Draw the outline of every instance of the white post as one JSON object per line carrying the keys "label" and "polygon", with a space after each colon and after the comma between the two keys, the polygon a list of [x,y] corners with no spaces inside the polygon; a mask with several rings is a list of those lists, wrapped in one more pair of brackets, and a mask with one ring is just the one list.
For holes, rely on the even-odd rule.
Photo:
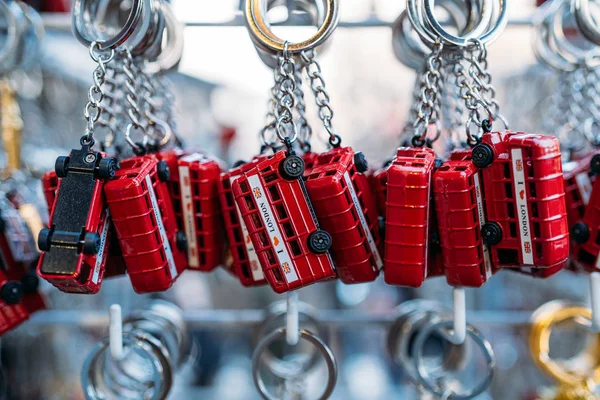
{"label": "white post", "polygon": [[454,329],[453,334],[453,343],[459,345],[463,344],[466,339],[466,327],[467,323],[466,318],[466,294],[464,288],[460,287],[455,287],[453,290],[453,298],[454,302],[453,307]]}
{"label": "white post", "polygon": [[299,340],[299,307],[298,292],[288,292],[287,299],[286,326],[286,340],[289,345],[294,346],[298,344]]}
{"label": "white post", "polygon": [[123,353],[123,337],[122,314],[121,306],[117,304],[112,304],[109,309],[109,344],[111,357],[116,360],[120,360],[124,357]]}
{"label": "white post", "polygon": [[600,332],[600,272],[591,272],[590,275],[590,288],[591,306],[592,316],[591,325],[591,329],[595,332]]}

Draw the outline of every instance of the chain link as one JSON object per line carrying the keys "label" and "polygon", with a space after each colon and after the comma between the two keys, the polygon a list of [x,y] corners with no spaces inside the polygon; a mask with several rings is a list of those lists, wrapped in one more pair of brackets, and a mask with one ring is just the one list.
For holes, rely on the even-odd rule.
{"label": "chain link", "polygon": [[261,153],[275,146],[277,138],[276,128],[277,120],[276,116],[275,116],[278,98],[279,89],[281,85],[282,78],[279,72],[279,68],[273,68],[273,75],[274,83],[270,90],[270,96],[267,105],[267,113],[265,117],[266,122],[259,135],[261,143]]}
{"label": "chain link", "polygon": [[439,124],[440,112],[440,96],[443,89],[443,81],[441,72],[442,68],[442,59],[441,55],[443,48],[443,44],[438,41],[434,46],[432,52],[426,61],[426,65],[422,76],[418,103],[416,109],[416,118],[413,123],[414,132],[413,139],[413,145],[418,146],[425,146],[429,125],[434,124],[438,126],[436,137],[432,140],[436,140],[440,134]]}
{"label": "chain link", "polygon": [[296,64],[295,72],[296,88],[295,93],[296,107],[296,111],[298,115],[297,125],[297,129],[300,146],[304,152],[310,151],[311,147],[312,128],[308,122],[306,114],[306,105],[303,88],[303,71],[305,67],[302,62],[301,64]]}
{"label": "chain link", "polygon": [[330,137],[329,142],[335,146],[339,146],[341,142],[339,135],[335,134],[332,124],[334,113],[330,103],[330,97],[326,89],[326,85],[322,73],[320,65],[316,60],[316,54],[315,50],[301,52],[301,59],[305,66],[306,71],[310,81],[310,86],[314,96],[315,102],[319,109],[319,117],[321,120],[326,131]]}
{"label": "chain link", "polygon": [[[126,49],[121,50],[123,57],[123,72],[125,76],[126,100],[128,104],[127,114],[130,121],[126,128],[125,138],[128,144],[133,148],[136,153],[144,153],[149,140],[145,124],[141,121],[142,115],[142,100],[138,91],[140,89],[140,83],[137,78],[138,77],[139,69],[136,65],[131,52]],[[143,133],[143,139],[140,145],[132,140],[131,135],[133,130],[137,130]]]}
{"label": "chain link", "polygon": [[113,62],[106,66],[106,74],[103,93],[104,99],[102,115],[96,123],[109,131],[102,142],[102,147],[104,151],[115,144],[119,123],[117,116],[120,112],[120,99],[122,71],[121,68],[122,61],[119,53],[116,53]]}
{"label": "chain link", "polygon": [[280,140],[286,144],[290,145],[297,140],[298,134],[293,119],[293,110],[295,106],[295,98],[294,94],[296,90],[295,69],[295,61],[292,55],[288,50],[288,42],[286,42],[284,51],[279,57],[279,74],[281,77],[275,110],[276,124],[276,133]]}
{"label": "chain link", "polygon": [[88,101],[84,109],[84,116],[87,122],[87,126],[86,131],[81,140],[81,144],[93,145],[94,141],[93,137],[95,129],[95,125],[99,120],[103,111],[102,103],[104,98],[104,87],[106,80],[107,70],[107,66],[113,59],[116,53],[112,49],[107,56],[100,48],[98,42],[92,42],[89,49],[90,56],[97,66],[93,73],[93,83],[88,92]]}

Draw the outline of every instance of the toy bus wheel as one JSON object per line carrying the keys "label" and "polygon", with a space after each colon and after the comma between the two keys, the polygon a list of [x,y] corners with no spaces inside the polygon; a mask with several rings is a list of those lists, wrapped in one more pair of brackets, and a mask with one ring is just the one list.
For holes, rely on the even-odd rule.
{"label": "toy bus wheel", "polygon": [[176,243],[177,247],[180,251],[184,251],[187,250],[188,246],[187,238],[184,232],[179,230],[176,234]]}
{"label": "toy bus wheel", "polygon": [[362,152],[356,152],[354,156],[354,163],[358,172],[360,173],[364,173],[368,171],[368,164],[367,160],[365,156]]}
{"label": "toy bus wheel", "polygon": [[71,159],[67,156],[62,156],[58,157],[55,163],[55,170],[57,177],[62,178],[66,177],[68,172],[68,167],[70,160]]}
{"label": "toy bus wheel", "polygon": [[50,251],[51,243],[51,233],[50,229],[43,229],[39,231],[38,240],[38,248],[42,251]]}
{"label": "toy bus wheel", "polygon": [[21,302],[24,294],[23,288],[21,282],[11,281],[4,284],[0,290],[0,299],[6,303],[6,304],[15,305]]}
{"label": "toy bus wheel", "polygon": [[166,162],[162,161],[159,161],[157,165],[157,171],[158,177],[160,181],[165,182],[169,180],[170,178],[170,171],[168,166]]}
{"label": "toy bus wheel", "polygon": [[311,252],[318,254],[323,254],[327,252],[331,247],[332,243],[332,239],[329,233],[323,230],[317,230],[309,235],[308,240],[308,246]]}
{"label": "toy bus wheel", "polygon": [[293,180],[298,178],[302,176],[304,172],[305,168],[305,164],[302,158],[295,155],[291,155],[283,160],[280,166],[280,173],[283,178],[287,180]]}
{"label": "toy bus wheel", "polygon": [[502,232],[501,228],[497,223],[493,222],[488,223],[484,224],[481,230],[482,237],[485,244],[490,245],[495,245],[501,242],[502,238]]}
{"label": "toy bus wheel", "polygon": [[39,285],[39,278],[35,272],[35,271],[32,270],[28,272],[21,278],[21,282],[23,289],[24,293],[33,293],[37,292]]}
{"label": "toy bus wheel", "polygon": [[584,244],[589,240],[590,236],[590,231],[587,225],[583,222],[578,222],[572,226],[571,231],[571,236],[574,241],[578,244]]}
{"label": "toy bus wheel", "polygon": [[472,153],[472,161],[475,166],[479,168],[484,168],[489,167],[492,163],[494,159],[494,154],[492,148],[486,144],[480,143],[473,148]]}
{"label": "toy bus wheel", "polygon": [[84,239],[83,250],[84,254],[89,255],[94,255],[98,253],[100,249],[101,239],[100,234],[93,232],[89,232],[85,234]]}
{"label": "toy bus wheel", "polygon": [[590,163],[590,168],[593,173],[598,174],[600,173],[600,154],[596,154],[592,159]]}
{"label": "toy bus wheel", "polygon": [[113,178],[116,172],[119,167],[117,162],[115,158],[102,158],[99,164],[98,171],[98,176],[102,179],[108,179]]}

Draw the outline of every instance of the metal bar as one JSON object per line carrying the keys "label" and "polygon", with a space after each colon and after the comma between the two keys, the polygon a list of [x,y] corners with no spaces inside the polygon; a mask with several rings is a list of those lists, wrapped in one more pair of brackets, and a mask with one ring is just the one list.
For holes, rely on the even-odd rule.
{"label": "metal bar", "polygon": [[[71,14],[62,14],[44,13],[42,16],[46,29],[67,31],[71,29]],[[373,14],[363,21],[340,21],[337,27],[344,28],[367,28],[390,27],[393,21],[389,21],[381,20]],[[245,27],[244,17],[242,13],[237,13],[233,19],[229,21],[216,22],[204,21],[189,21],[184,23],[185,26],[193,28],[202,27]],[[304,18],[294,18],[292,13],[289,20],[283,23],[274,23],[273,26],[313,26]],[[508,23],[511,26],[531,26],[533,23],[531,18],[510,19]],[[449,25],[449,22],[442,22],[442,25]]]}
{"label": "metal bar", "polygon": [[[190,328],[219,328],[217,329],[250,327],[262,324],[267,314],[264,310],[196,310],[184,312],[184,319]],[[109,320],[108,313],[95,311],[90,312],[84,311],[50,310],[36,313],[27,324],[27,326],[51,326],[56,325],[65,326],[75,326],[87,328],[97,328],[108,327]],[[359,311],[341,310],[320,310],[317,316],[318,320],[329,326],[336,327],[362,327],[367,325],[387,327],[397,318],[394,314],[385,314],[377,315]],[[521,326],[528,325],[531,316],[531,312],[497,311],[467,311],[467,321],[475,325],[492,326]]]}

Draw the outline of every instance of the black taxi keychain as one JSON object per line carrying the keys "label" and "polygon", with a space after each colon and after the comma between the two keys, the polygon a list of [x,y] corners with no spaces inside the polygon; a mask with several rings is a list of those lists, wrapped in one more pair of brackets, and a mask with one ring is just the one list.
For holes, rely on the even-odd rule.
{"label": "black taxi keychain", "polygon": [[81,148],[72,150],[69,156],[60,157],[56,160],[55,169],[57,189],[48,228],[41,231],[38,238],[38,247],[42,251],[38,266],[38,274],[61,290],[70,293],[96,294],[100,289],[106,266],[106,260],[110,245],[109,234],[110,217],[103,193],[105,182],[113,177],[118,167],[116,159],[107,157],[105,153],[94,150],[94,125],[100,117],[103,92],[102,86],[106,73],[106,64],[110,63],[114,57],[114,50],[104,51],[94,42],[90,47],[90,56],[99,65],[94,73],[95,81],[89,93],[89,101],[85,108],[85,115],[88,125],[86,132],[80,141]]}
{"label": "black taxi keychain", "polygon": [[[305,161],[294,152],[293,145],[297,138],[297,131],[293,119],[295,80],[295,63],[291,49],[298,46],[285,41],[277,51],[281,53],[279,60],[279,72],[281,76],[280,93],[276,109],[276,133],[285,148],[257,164],[253,169],[243,172],[239,178],[232,183],[232,191],[253,244],[266,280],[276,292],[281,293],[300,288],[324,280],[336,277],[336,271],[329,252],[332,243],[330,234],[320,227],[304,182]],[[252,10],[246,10],[246,17],[249,23],[251,33],[255,34],[257,14]],[[256,32],[263,33],[257,27]],[[247,7],[253,6],[248,2]]]}

